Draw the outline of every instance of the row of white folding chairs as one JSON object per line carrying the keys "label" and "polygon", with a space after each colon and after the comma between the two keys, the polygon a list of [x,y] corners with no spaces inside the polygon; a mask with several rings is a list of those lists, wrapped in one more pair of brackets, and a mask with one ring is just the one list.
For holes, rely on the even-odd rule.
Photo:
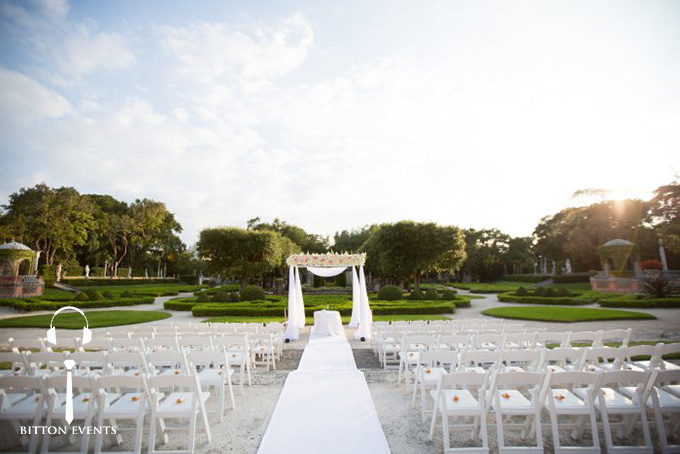
{"label": "row of white folding chairs", "polygon": [[[246,378],[251,385],[251,368],[259,364],[269,365],[274,363],[273,343],[252,346],[248,335],[234,335],[212,339],[208,338],[180,339],[181,345],[175,337],[164,340],[158,338],[150,341],[162,341],[160,344],[148,345],[149,341],[142,338],[128,339],[110,339],[111,349],[99,351],[53,352],[32,352],[28,351],[0,352],[0,362],[11,363],[11,369],[0,371],[0,375],[65,375],[65,360],[70,359],[74,360],[76,365],[76,375],[104,374],[108,375],[131,374],[148,374],[155,375],[165,373],[171,368],[177,373],[186,373],[191,370],[188,366],[192,359],[205,352],[208,356],[214,353],[225,355],[231,367],[236,368],[239,376],[239,384],[241,395]],[[209,344],[197,345],[197,343],[208,340]]]}
{"label": "row of white folding chairs", "polygon": [[255,366],[259,364],[275,368],[275,361],[279,359],[283,348],[283,333],[265,333],[242,333],[205,334],[201,336],[195,334],[187,335],[176,335],[144,337],[140,335],[129,334],[124,337],[101,337],[93,339],[87,344],[83,345],[80,339],[66,340],[64,344],[52,346],[45,339],[37,338],[14,339],[10,338],[9,343],[13,351],[35,351],[50,352],[56,350],[74,350],[78,351],[93,350],[118,351],[123,350],[141,350],[145,351],[164,350],[178,350],[183,348],[200,349],[210,348],[229,349],[231,338],[242,337],[247,340],[245,352],[249,365]]}
{"label": "row of white folding chairs", "polygon": [[[561,348],[568,348],[574,345],[587,345],[598,347],[610,342],[619,343],[623,346],[628,346],[632,329],[620,329],[593,331],[559,332],[549,332],[539,329],[533,329],[524,331],[509,333],[484,332],[476,333],[461,332],[455,333],[440,333],[435,340],[431,339],[436,333],[422,333],[422,336],[431,336],[423,339],[425,346],[416,346],[415,350],[421,349],[438,348],[472,349],[483,348],[489,349],[500,348],[539,348],[549,346],[557,346]],[[403,339],[418,335],[417,333],[400,331],[387,331],[378,331],[375,336],[374,351],[386,369],[389,362],[397,362],[399,353],[408,347],[407,342]]]}
{"label": "row of white folding chairs", "polygon": [[[108,432],[106,428],[116,427],[115,435],[108,433],[114,446],[123,442],[120,432],[129,431],[134,433],[133,449],[127,453],[141,453],[145,418],[149,416],[149,453],[168,452],[156,450],[157,432],[160,428],[160,444],[167,442],[169,429],[164,422],[169,419],[188,420],[189,424],[180,426],[188,429],[188,445],[186,451],[172,451],[178,453],[194,453],[196,425],[199,417],[204,425],[208,441],[212,441],[206,403],[211,394],[210,389],[216,387],[220,401],[219,418],[223,422],[223,409],[225,381],[229,378],[228,367],[224,362],[219,368],[220,359],[206,357],[200,370],[195,374],[146,375],[78,376],[71,377],[73,426],[65,422],[62,426],[57,422],[66,419],[66,405],[68,380],[66,376],[16,376],[0,377],[0,422],[7,422],[11,439],[5,441],[9,448],[24,446],[28,453],[38,453],[39,444],[41,454],[56,450],[61,453],[65,445],[74,444],[70,429],[81,420],[83,429],[78,452],[82,454],[120,451],[104,451],[104,436]],[[62,446],[57,446],[51,430],[23,436],[17,428],[26,426],[39,427],[64,427]],[[94,443],[90,443],[92,426],[96,427]],[[131,428],[121,426],[121,421],[130,421]]]}
{"label": "row of white folding chairs", "polygon": [[[596,410],[599,410],[607,452],[638,453],[652,454],[653,450],[647,418],[646,409],[653,411],[663,453],[677,452],[679,445],[669,445],[667,434],[677,433],[677,419],[680,409],[680,370],[664,370],[632,371],[628,370],[560,371],[549,370],[534,372],[495,370],[467,370],[445,371],[435,374],[438,368],[422,366],[419,370],[422,384],[426,382],[425,376],[428,371],[434,379],[434,385],[421,391],[423,420],[426,413],[425,402],[433,402],[429,439],[433,438],[438,415],[441,419],[445,453],[456,452],[450,443],[450,417],[455,421],[454,429],[472,429],[473,438],[481,438],[480,448],[460,447],[461,452],[489,453],[489,448],[486,424],[489,414],[494,414],[496,422],[499,454],[510,452],[543,452],[541,413],[547,411],[552,432],[555,453],[600,453]],[[592,436],[592,446],[560,446],[560,416],[575,418],[568,425],[572,438],[580,440],[588,423]],[[504,431],[511,428],[520,428],[522,438],[535,434],[536,446],[506,447]],[[644,445],[627,445],[631,433],[637,422],[642,430]],[[616,435],[624,444],[615,445],[612,430],[614,424],[618,426]],[[522,424],[513,424],[510,418],[523,415],[526,419]],[[620,424],[611,420],[611,415],[621,415]],[[453,352],[432,352],[432,356],[450,354]],[[465,417],[472,418],[471,425],[464,422]],[[671,415],[669,422],[663,415]]]}

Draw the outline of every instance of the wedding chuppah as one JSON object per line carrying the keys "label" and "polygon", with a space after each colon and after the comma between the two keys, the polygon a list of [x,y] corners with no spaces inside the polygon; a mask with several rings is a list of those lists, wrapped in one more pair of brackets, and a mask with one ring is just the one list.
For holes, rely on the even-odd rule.
{"label": "wedding chuppah", "polygon": [[347,268],[352,267],[352,312],[349,327],[357,327],[354,340],[370,340],[372,331],[372,316],[369,305],[364,269],[367,254],[345,254],[329,253],[325,254],[298,254],[289,256],[286,262],[289,267],[289,284],[287,328],[284,337],[289,340],[299,340],[299,330],[305,326],[305,313],[299,269],[302,266],[315,275],[323,277],[332,277],[345,272]]}

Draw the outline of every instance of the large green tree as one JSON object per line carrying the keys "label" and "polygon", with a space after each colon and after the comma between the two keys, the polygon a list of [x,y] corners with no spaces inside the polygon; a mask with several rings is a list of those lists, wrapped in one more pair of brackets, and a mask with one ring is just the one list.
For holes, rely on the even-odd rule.
{"label": "large green tree", "polygon": [[409,291],[411,279],[415,281],[416,290],[420,288],[420,281],[423,274],[429,272],[455,271],[462,263],[465,258],[465,245],[463,235],[460,229],[454,226],[439,226],[434,223],[418,223],[410,221],[402,221],[394,224],[384,224],[375,229],[364,244],[363,248],[369,257],[367,265],[373,271],[384,277],[390,278],[403,282],[405,287]]}
{"label": "large green tree", "polygon": [[277,232],[283,236],[288,238],[304,252],[315,253],[323,253],[327,251],[329,246],[328,238],[315,234],[308,233],[302,228],[288,223],[277,218],[271,223],[264,222],[258,217],[246,221],[248,230],[265,230]]}
{"label": "large green tree", "polygon": [[490,281],[500,278],[504,273],[504,269],[505,257],[510,248],[511,237],[497,229],[484,229],[478,230],[472,229],[468,229],[464,231],[465,239],[465,243],[466,259],[463,267],[463,271],[469,274],[473,280]]}
{"label": "large green tree", "polygon": [[654,196],[651,200],[649,206],[648,220],[653,226],[658,235],[663,241],[667,249],[673,252],[680,254],[680,184],[676,181],[670,184],[662,186],[656,189]]}
{"label": "large green tree", "polygon": [[43,252],[43,256],[46,264],[51,265],[55,263],[55,258],[62,260],[74,259],[75,253],[75,248],[86,243],[90,232],[94,227],[93,207],[89,199],[79,194],[74,188],[64,187],[53,189],[43,184],[39,184],[32,188],[22,188],[16,193],[10,195],[8,204],[2,206],[5,211],[2,220],[4,225],[3,230],[17,240],[25,243]]}
{"label": "large green tree", "polygon": [[377,227],[377,225],[369,225],[371,226],[366,226],[360,229],[350,230],[343,230],[340,232],[336,232],[334,236],[334,244],[332,249],[337,252],[355,252],[359,251],[370,235]]}
{"label": "large green tree", "polygon": [[197,245],[197,249],[201,257],[208,262],[208,267],[211,272],[239,276],[241,292],[245,287],[249,279],[272,271],[281,266],[290,253],[299,251],[298,247],[289,239],[277,232],[266,230],[250,230],[229,227],[209,228],[201,231]]}

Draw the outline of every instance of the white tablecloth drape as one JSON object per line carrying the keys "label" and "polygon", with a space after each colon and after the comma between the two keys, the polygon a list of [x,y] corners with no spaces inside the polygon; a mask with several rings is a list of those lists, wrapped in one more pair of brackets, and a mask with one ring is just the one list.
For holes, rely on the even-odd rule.
{"label": "white tablecloth drape", "polygon": [[311,332],[318,335],[327,335],[331,336],[344,335],[340,313],[336,311],[323,310],[314,312],[314,325]]}

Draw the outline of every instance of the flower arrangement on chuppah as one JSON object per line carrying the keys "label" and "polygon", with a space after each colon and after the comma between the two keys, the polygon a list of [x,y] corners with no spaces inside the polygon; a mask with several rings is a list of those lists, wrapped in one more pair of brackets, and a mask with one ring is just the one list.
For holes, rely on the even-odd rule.
{"label": "flower arrangement on chuppah", "polygon": [[290,266],[314,266],[318,267],[323,266],[335,267],[339,266],[343,266],[347,267],[352,266],[361,266],[365,264],[366,258],[366,253],[354,254],[343,253],[341,254],[331,252],[324,254],[297,254],[289,256],[285,262]]}

